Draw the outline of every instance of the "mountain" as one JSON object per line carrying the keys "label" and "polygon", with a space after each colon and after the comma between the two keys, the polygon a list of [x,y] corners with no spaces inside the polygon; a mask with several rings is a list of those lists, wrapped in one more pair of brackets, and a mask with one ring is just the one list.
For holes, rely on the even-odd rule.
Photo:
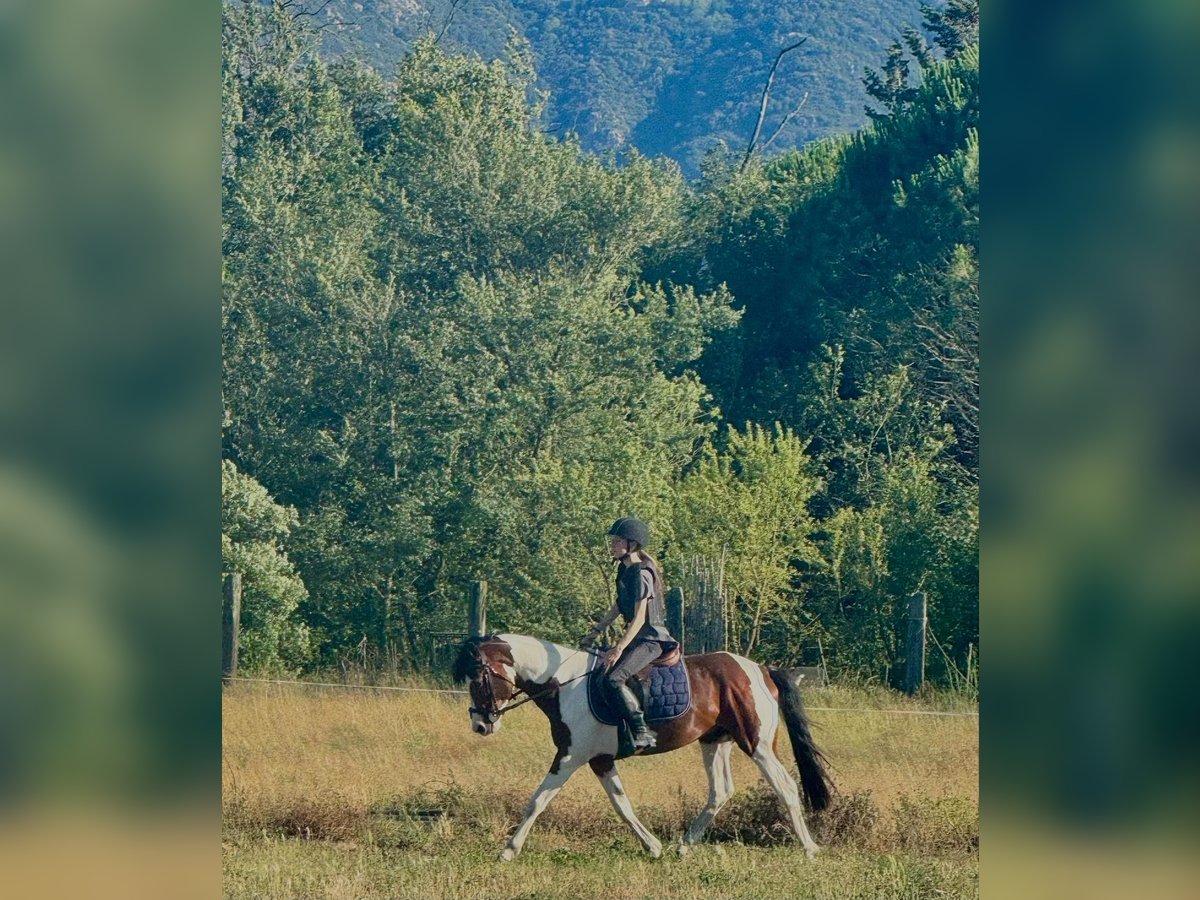
{"label": "mountain", "polygon": [[[512,34],[528,40],[540,88],[548,93],[544,128],[556,134],[576,133],[585,149],[597,152],[637,149],[646,155],[666,155],[679,161],[687,175],[696,175],[705,152],[723,142],[736,153],[745,147],[753,130],[767,73],[779,50],[806,36],[805,45],[783,57],[774,82],[761,138],[770,154],[826,136],[854,131],[865,124],[867,96],[861,82],[865,68],[878,68],[888,45],[920,19],[920,0],[564,0],[333,0],[315,13],[322,25],[326,55],[359,57],[387,75],[417,39],[432,33],[447,50],[472,51],[489,60],[503,55]],[[321,0],[306,0],[316,10]]]}

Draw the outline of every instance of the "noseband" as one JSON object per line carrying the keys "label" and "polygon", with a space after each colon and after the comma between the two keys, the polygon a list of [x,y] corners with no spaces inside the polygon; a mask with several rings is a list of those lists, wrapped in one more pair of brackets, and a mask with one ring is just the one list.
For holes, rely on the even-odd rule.
{"label": "noseband", "polygon": [[500,678],[514,687],[514,691],[521,691],[512,681],[505,676],[492,670],[480,652],[478,659],[479,668],[471,683],[478,683],[483,700],[480,707],[471,706],[468,713],[479,715],[487,724],[494,724],[505,710],[498,708],[493,682],[493,678]]}

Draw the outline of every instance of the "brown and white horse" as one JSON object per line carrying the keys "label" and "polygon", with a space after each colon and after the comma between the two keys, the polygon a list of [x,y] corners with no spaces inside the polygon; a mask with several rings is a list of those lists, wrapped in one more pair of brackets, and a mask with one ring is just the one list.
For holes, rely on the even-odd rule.
{"label": "brown and white horse", "polygon": [[[735,745],[753,760],[786,807],[793,830],[810,858],[818,849],[805,824],[797,784],[774,753],[781,723],[786,725],[795,755],[805,799],[812,810],[821,810],[830,803],[832,787],[821,752],[814,745],[796,682],[784,672],[723,651],[685,657],[690,683],[692,706],[685,714],[656,726],[657,747],[644,755],[670,752],[699,740],[708,776],[708,802],[677,844],[680,855],[700,841],[715,816],[733,793],[730,754]],[[467,640],[453,666],[456,681],[470,681],[472,729],[484,737],[499,731],[502,714],[522,702],[533,701],[549,719],[556,753],[547,775],[533,794],[521,822],[499,856],[511,861],[520,851],[534,822],[576,770],[587,763],[602,783],[613,806],[653,857],[661,856],[662,843],[639,821],[623,788],[615,763],[618,747],[617,728],[599,722],[590,711],[587,695],[588,653],[524,635],[500,634]]]}

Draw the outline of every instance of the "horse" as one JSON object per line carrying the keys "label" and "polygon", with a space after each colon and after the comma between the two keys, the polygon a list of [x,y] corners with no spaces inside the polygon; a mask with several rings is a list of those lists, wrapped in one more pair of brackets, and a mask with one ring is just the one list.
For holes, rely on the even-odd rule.
{"label": "horse", "polygon": [[[785,723],[793,747],[805,800],[812,811],[828,807],[834,788],[826,769],[827,760],[813,743],[797,680],[784,671],[726,651],[684,656],[691,692],[691,708],[679,717],[656,725],[657,746],[637,755],[652,755],[670,752],[699,741],[710,787],[707,803],[675,845],[681,856],[702,839],[711,822],[733,793],[731,755],[734,746],[749,756],[785,805],[794,834],[810,859],[819,850],[805,823],[796,782],[774,753],[780,724]],[[533,824],[575,771],[586,763],[601,782],[612,805],[654,859],[662,855],[662,844],[639,820],[625,792],[615,764],[618,753],[618,729],[594,718],[587,698],[591,651],[570,648],[526,635],[504,633],[471,638],[461,646],[452,671],[456,683],[469,682],[471,728],[484,738],[500,731],[502,715],[525,702],[534,702],[548,719],[556,752],[549,770],[527,804],[523,818],[499,855],[501,861],[511,861],[519,854]]]}

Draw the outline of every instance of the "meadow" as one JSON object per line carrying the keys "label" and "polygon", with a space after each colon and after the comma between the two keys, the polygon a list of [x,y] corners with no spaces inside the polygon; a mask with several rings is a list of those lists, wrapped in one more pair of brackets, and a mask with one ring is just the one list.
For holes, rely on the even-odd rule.
{"label": "meadow", "polygon": [[[978,896],[978,721],[975,717],[908,715],[927,711],[973,712],[975,707],[953,696],[932,694],[913,700],[882,690],[832,686],[805,691],[816,739],[830,761],[839,796],[829,811],[807,817],[823,853],[810,862],[790,839],[781,808],[752,763],[734,751],[735,795],[717,818],[705,843],[681,859],[668,847],[702,806],[708,791],[698,748],[618,764],[638,817],[665,842],[664,858],[651,860],[612,810],[598,782],[587,769],[576,774],[537,822],[520,858],[508,864],[495,857],[553,756],[548,726],[532,705],[515,710],[494,737],[480,738],[469,732],[465,696],[236,682],[223,693],[223,878],[227,898],[404,898],[472,900],[583,898],[905,898]],[[790,747],[780,746],[780,758],[792,763]]]}

